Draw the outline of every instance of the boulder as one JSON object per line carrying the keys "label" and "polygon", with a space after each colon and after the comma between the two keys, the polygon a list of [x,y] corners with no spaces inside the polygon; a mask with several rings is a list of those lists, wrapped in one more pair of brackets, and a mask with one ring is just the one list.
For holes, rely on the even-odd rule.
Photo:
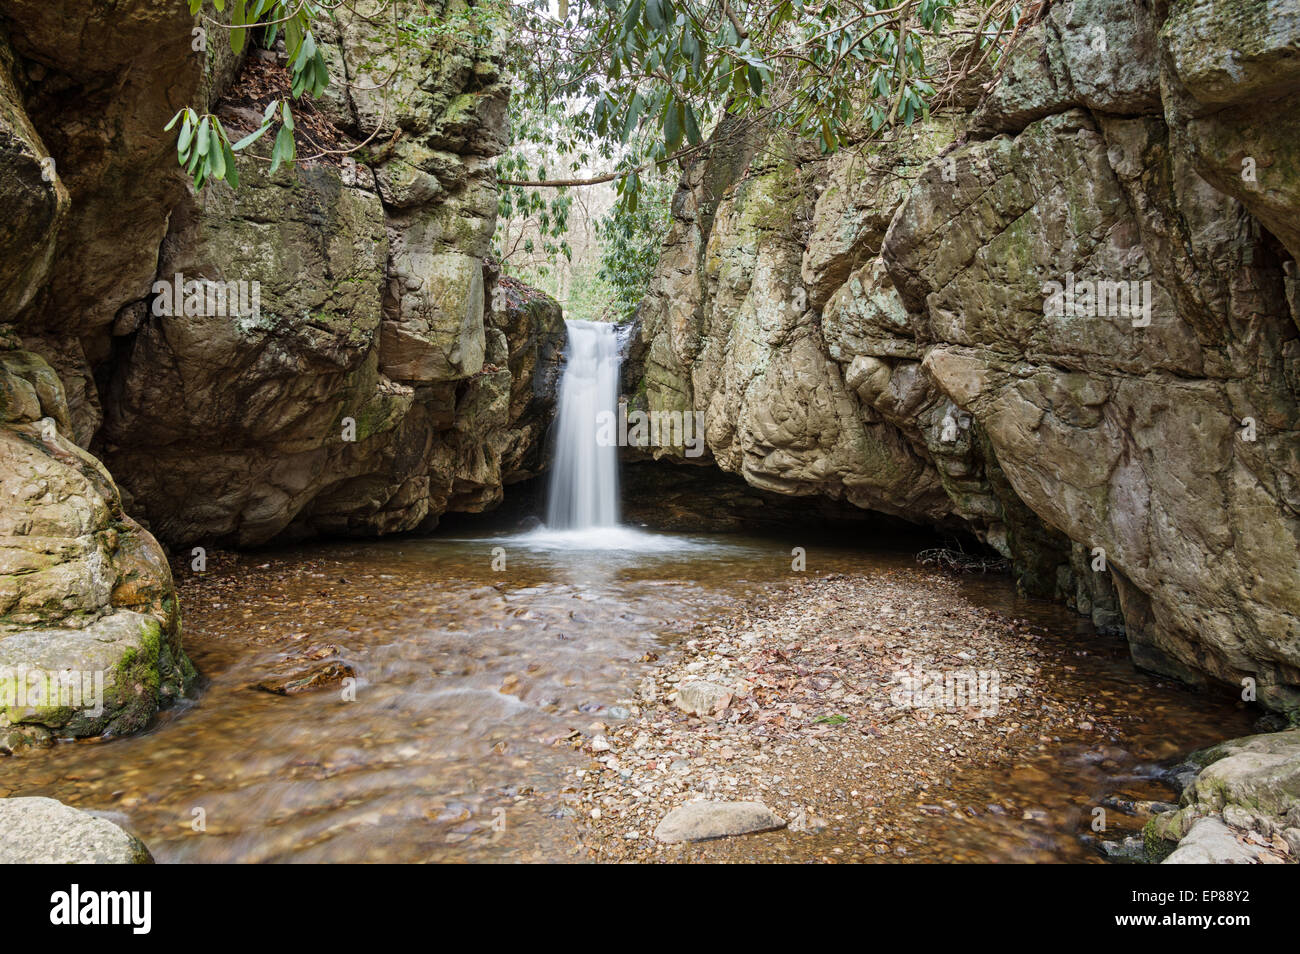
{"label": "boulder", "polygon": [[704,680],[686,680],[677,687],[676,706],[684,712],[694,715],[709,715],[729,705],[733,692],[726,687]]}
{"label": "boulder", "polygon": [[1300,728],[1229,740],[1192,755],[1188,760],[1196,773],[1183,788],[1180,808],[1155,815],[1145,828],[1147,846],[1158,855],[1175,841],[1178,846],[1169,859],[1180,862],[1237,861],[1255,862],[1259,851],[1239,844],[1234,831],[1253,831],[1291,846],[1290,832],[1300,828]]}
{"label": "boulder", "polygon": [[1300,825],[1300,728],[1286,731],[1252,736],[1227,741],[1193,756],[1193,760],[1204,765],[1191,787],[1184,792],[1183,801],[1207,811],[1222,811],[1226,806],[1237,805],[1258,816],[1267,816],[1292,825]]}
{"label": "boulder", "polygon": [[181,647],[180,618],[169,566],[156,540],[123,512],[118,488],[102,465],[69,438],[70,417],[57,376],[38,356],[24,351],[0,351],[0,493],[9,504],[0,512],[0,727],[41,728],[67,738],[142,729],[158,709],[185,693],[195,674]]}
{"label": "boulder", "polygon": [[658,841],[668,844],[707,840],[731,836],[772,831],[785,827],[786,823],[761,803],[749,801],[722,802],[700,801],[681,806],[670,811],[657,827],[654,834]]}
{"label": "boulder", "polygon": [[1258,853],[1238,841],[1232,830],[1217,818],[1208,817],[1197,820],[1175,850],[1164,860],[1163,864],[1251,864],[1256,862]]}
{"label": "boulder", "polygon": [[15,797],[0,799],[0,864],[152,864],[153,859],[145,845],[139,840],[108,820],[68,806],[54,799],[42,797]]}
{"label": "boulder", "polygon": [[160,624],[153,617],[122,610],[75,631],[49,627],[0,636],[0,719],[16,725],[38,724],[66,737],[127,733],[144,728],[157,710],[182,692],[190,677],[176,662],[162,636]]}

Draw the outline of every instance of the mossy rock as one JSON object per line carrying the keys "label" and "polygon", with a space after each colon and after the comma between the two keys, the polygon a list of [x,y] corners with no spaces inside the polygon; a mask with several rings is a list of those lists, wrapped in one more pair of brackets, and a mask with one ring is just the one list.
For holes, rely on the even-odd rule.
{"label": "mossy rock", "polygon": [[64,738],[135,732],[147,726],[160,707],[189,690],[196,674],[188,659],[165,640],[161,624],[153,617],[121,610],[80,630],[49,628],[15,633],[0,640],[0,723],[43,726]]}

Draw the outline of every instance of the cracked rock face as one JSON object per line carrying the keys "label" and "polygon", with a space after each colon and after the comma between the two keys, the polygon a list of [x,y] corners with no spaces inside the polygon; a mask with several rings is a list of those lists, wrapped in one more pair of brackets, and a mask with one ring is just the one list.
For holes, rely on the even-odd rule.
{"label": "cracked rock face", "polygon": [[[132,509],[165,542],[249,545],[322,533],[367,535],[432,526],[447,509],[481,510],[500,501],[503,485],[538,473],[564,331],[558,306],[534,295],[501,289],[486,257],[497,211],[490,164],[504,145],[507,87],[500,75],[503,39],[431,41],[388,50],[387,4],[362,5],[321,27],[336,82],[319,105],[342,132],[373,145],[343,167],[309,163],[269,176],[263,166],[247,164],[238,191],[219,181],[193,196],[169,155],[162,127],[181,102],[217,102],[241,65],[217,37],[205,57],[190,48],[191,17],[128,5],[104,22],[122,43],[104,51],[86,34],[77,55],[56,43],[64,27],[51,7],[15,1],[0,6],[15,28],[13,53],[0,37],[0,115],[5,132],[7,234],[3,311],[23,347],[45,359],[62,380],[72,438],[104,458]],[[104,99],[104,126],[81,126],[52,91],[67,88]],[[219,302],[191,306],[188,290],[197,281],[231,292]],[[105,151],[103,139],[116,123],[129,134]],[[41,179],[51,151],[60,174]],[[127,76],[124,87],[104,88],[109,75]],[[383,82],[384,93],[366,89],[365,76]]]}
{"label": "cracked rock face", "polygon": [[[1176,1],[1154,11],[1115,0],[1063,2],[1026,33],[1000,85],[972,111],[948,111],[887,141],[850,147],[827,161],[781,140],[758,147],[726,138],[687,171],[674,204],[675,222],[641,318],[631,389],[651,410],[704,410],[712,461],[765,491],[830,497],[926,523],[965,526],[1012,560],[1027,590],[1068,599],[1102,626],[1124,626],[1138,664],[1188,680],[1251,685],[1262,703],[1288,711],[1300,707],[1300,434],[1294,223],[1300,138],[1285,132],[1298,122],[1294,11],[1269,6]],[[1245,149],[1255,158],[1253,179],[1240,177]]]}
{"label": "cracked rock face", "polygon": [[40,742],[52,733],[66,738],[143,729],[155,712],[185,692],[195,675],[180,646],[180,618],[167,559],[153,537],[123,512],[117,488],[103,465],[69,439],[69,414],[57,374],[41,359],[28,351],[0,351],[0,492],[7,503],[0,515],[0,730],[10,742],[17,736]]}
{"label": "cracked rock face", "polygon": [[[459,36],[386,50],[389,4],[363,4],[323,25],[321,40],[335,80],[319,107],[345,135],[370,145],[352,165],[303,164],[270,176],[264,166],[245,163],[237,192],[217,181],[195,196],[176,164],[167,121],[183,104],[215,109],[243,66],[221,31],[209,31],[207,51],[193,48],[195,21],[182,3],[124,2],[99,11],[30,0],[0,0],[0,443],[0,479],[7,501],[0,527],[0,676],[36,666],[102,670],[106,709],[96,714],[0,698],[0,749],[71,736],[136,730],[194,678],[180,647],[179,615],[167,561],[157,542],[247,545],[319,535],[372,535],[431,526],[448,510],[479,511],[499,503],[505,485],[540,473],[565,335],[559,305],[532,290],[502,284],[486,256],[497,213],[491,162],[504,146],[507,87],[500,74],[503,40]],[[367,77],[386,83],[390,99],[365,90]]]}
{"label": "cracked rock face", "polygon": [[501,42],[407,45],[395,56],[379,24],[344,13],[328,38],[330,57],[340,75],[390,80],[388,99],[351,82],[332,93],[324,105],[338,127],[361,139],[392,145],[364,153],[370,164],[249,171],[236,192],[218,182],[180,205],[163,244],[157,277],[258,281],[261,307],[256,317],[157,313],[153,306],[123,341],[124,356],[114,364],[104,436],[107,462],[151,527],[168,543],[215,541],[246,545],[321,534],[367,535],[432,527],[446,510],[481,510],[500,501],[504,484],[538,473],[558,358],[564,339],[562,316],[554,302],[498,288],[496,272],[484,265],[497,210],[489,163],[503,145],[506,90],[500,76]]}
{"label": "cracked rock face", "polygon": [[15,0],[0,5],[0,205],[5,223],[0,232],[0,492],[6,502],[0,517],[0,744],[5,752],[66,737],[137,731],[192,683],[195,673],[181,650],[179,613],[167,560],[154,537],[125,513],[118,487],[103,465],[85,449],[100,424],[101,408],[89,355],[104,351],[117,308],[155,270],[157,244],[166,230],[166,211],[180,194],[180,178],[159,146],[158,130],[175,110],[169,96],[199,96],[202,67],[190,51],[190,19],[180,6],[135,3],[104,11],[78,11],[86,29],[70,41],[67,34],[69,12],[60,5]]}

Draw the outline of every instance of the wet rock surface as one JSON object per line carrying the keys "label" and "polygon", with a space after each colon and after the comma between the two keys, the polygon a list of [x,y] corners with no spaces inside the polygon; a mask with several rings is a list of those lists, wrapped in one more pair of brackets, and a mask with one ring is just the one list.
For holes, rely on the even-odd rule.
{"label": "wet rock surface", "polygon": [[[290,696],[337,686],[347,680],[355,681],[356,669],[348,663],[338,660],[316,663],[291,658],[279,671],[253,685],[254,689],[278,695]],[[309,653],[305,659],[318,658],[320,653]]]}

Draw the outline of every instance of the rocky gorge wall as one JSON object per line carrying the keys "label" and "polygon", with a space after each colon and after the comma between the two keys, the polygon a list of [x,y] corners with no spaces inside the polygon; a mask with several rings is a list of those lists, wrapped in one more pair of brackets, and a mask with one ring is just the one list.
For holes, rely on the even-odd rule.
{"label": "rocky gorge wall", "polygon": [[[803,145],[720,125],[710,155],[690,165],[673,203],[674,221],[649,295],[642,305],[626,378],[631,404],[652,410],[704,412],[711,461],[765,492],[833,498],[928,525],[965,527],[1010,559],[1025,590],[1068,600],[1102,626],[1123,626],[1138,664],[1194,682],[1252,684],[1265,706],[1300,715],[1300,414],[1300,304],[1296,268],[1300,214],[1300,11],[1286,2],[1074,0],[1054,3],[1018,44],[1001,80],[985,94],[980,74],[963,86],[952,106],[884,141],[864,142],[826,159]],[[1101,310],[1083,282],[1125,283],[1104,292]],[[1054,309],[1052,293],[1069,287],[1077,309]]]}
{"label": "rocky gorge wall", "polygon": [[[174,138],[163,126],[182,105],[211,108],[237,139],[284,90],[282,50],[231,51],[221,29],[202,34],[183,0],[132,2],[91,10],[31,0],[0,0],[0,476],[6,500],[0,523],[0,692],[0,750],[55,734],[73,736],[136,729],[195,677],[184,655],[171,571],[161,545],[249,545],[319,535],[372,535],[432,526],[448,510],[479,511],[500,501],[503,485],[538,474],[565,335],[557,303],[517,283],[501,282],[487,255],[497,210],[490,161],[505,145],[507,88],[501,74],[504,33],[448,26],[477,23],[464,0],[428,5],[361,4],[321,28],[333,83],[319,103],[300,103],[299,165],[270,174],[263,162],[243,161],[239,189],[214,181],[196,195],[176,163]],[[12,691],[18,673],[63,670],[108,673],[107,710],[93,721]],[[159,291],[179,279],[256,289],[256,307],[185,307]]]}

